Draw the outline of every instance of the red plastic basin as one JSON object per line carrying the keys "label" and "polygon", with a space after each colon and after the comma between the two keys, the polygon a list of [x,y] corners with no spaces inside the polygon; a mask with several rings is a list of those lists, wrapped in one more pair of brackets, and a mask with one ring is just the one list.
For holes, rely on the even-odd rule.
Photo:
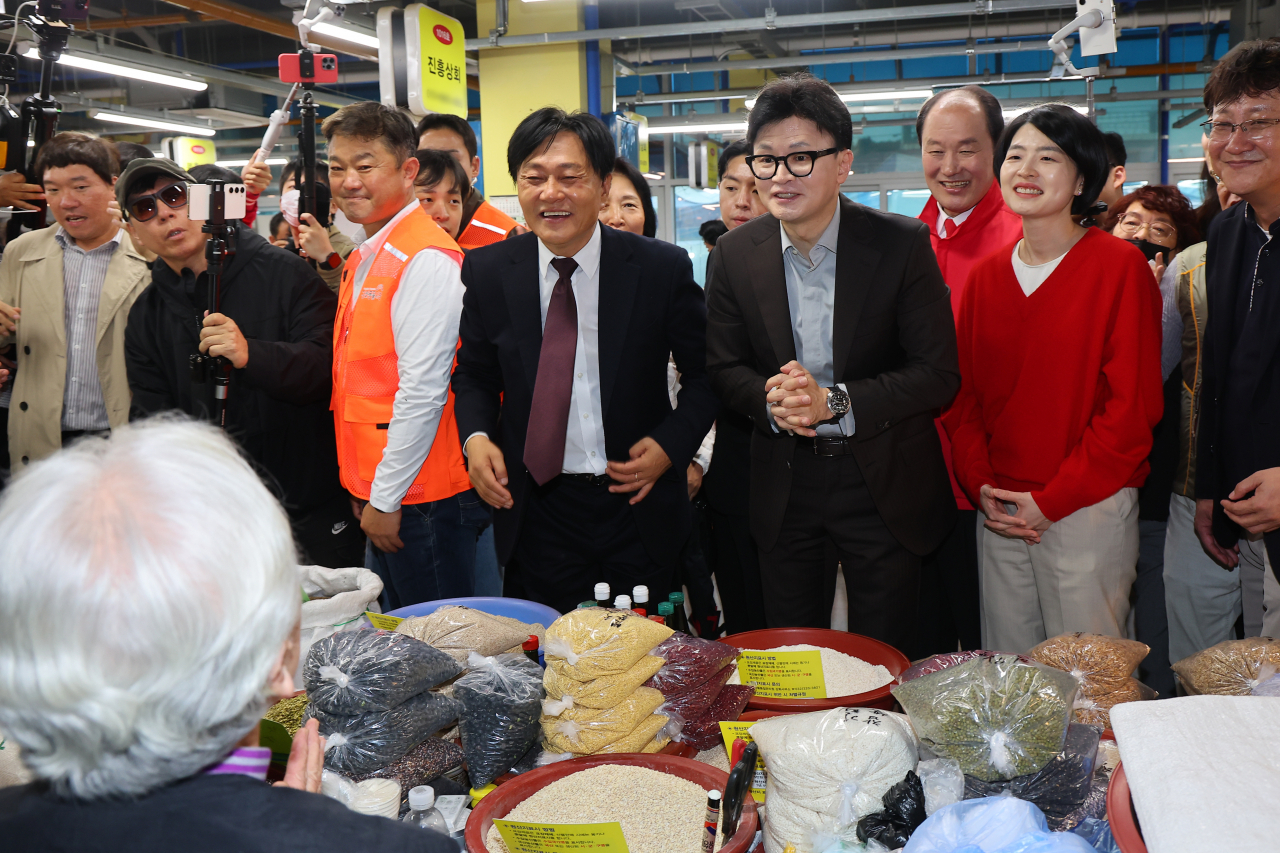
{"label": "red plastic basin", "polygon": [[[883,665],[895,679],[910,666],[910,662],[904,654],[886,643],[861,635],[828,629],[802,628],[780,628],[751,631],[725,637],[720,641],[741,649],[765,650],[785,646],[806,644],[831,649],[860,659],[874,665]],[[822,699],[784,699],[753,696],[747,707],[749,711],[768,711],[798,713],[842,707],[867,707],[891,710],[894,703],[890,690],[891,682],[873,691],[847,696],[829,697]]]}
{"label": "red plastic basin", "polygon": [[1141,831],[1133,804],[1129,785],[1121,762],[1116,768],[1111,778],[1107,794],[1107,812],[1113,835],[1122,853],[1148,853]]}
{"label": "red plastic basin", "polygon": [[[465,831],[466,850],[470,853],[489,853],[484,843],[495,819],[504,818],[520,803],[551,783],[579,771],[606,764],[631,765],[667,773],[693,782],[708,790],[717,789],[723,791],[728,779],[727,774],[711,766],[691,759],[658,754],[619,754],[590,756],[562,761],[533,770],[515,777],[483,798],[468,818]],[[758,828],[758,817],[754,800],[748,796],[736,833],[722,847],[720,853],[746,853],[753,842]]]}

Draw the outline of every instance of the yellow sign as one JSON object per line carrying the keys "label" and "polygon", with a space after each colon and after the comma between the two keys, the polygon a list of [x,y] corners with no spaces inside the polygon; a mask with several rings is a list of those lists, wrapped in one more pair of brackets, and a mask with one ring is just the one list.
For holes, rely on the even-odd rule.
{"label": "yellow sign", "polygon": [[503,819],[493,821],[510,853],[561,853],[565,851],[594,851],[598,853],[629,853],[619,822],[588,824],[550,824],[515,822]]}
{"label": "yellow sign", "polygon": [[424,4],[410,4],[405,9],[405,29],[408,69],[408,108],[415,114],[441,113],[452,114],[465,119],[468,115],[468,101],[466,75],[465,33],[461,22]]}
{"label": "yellow sign", "polygon": [[366,611],[364,615],[374,627],[384,630],[394,631],[404,619],[402,618],[376,613]]}
{"label": "yellow sign", "polygon": [[215,143],[207,138],[193,137],[172,137],[163,139],[162,146],[171,157],[182,169],[187,170],[197,165],[204,164],[212,164],[217,160]]}
{"label": "yellow sign", "polygon": [[718,185],[718,159],[720,151],[720,145],[708,141],[707,164],[707,189],[715,189]]}
{"label": "yellow sign", "polygon": [[742,650],[738,662],[742,684],[753,683],[756,688],[756,695],[768,698],[827,698],[820,651],[775,652],[754,650]]}
{"label": "yellow sign", "polygon": [[[727,722],[723,721],[719,723],[727,752],[731,758],[734,740],[742,740],[750,744],[753,740],[747,731],[755,722]],[[767,776],[763,756],[758,755],[756,765],[751,784],[751,794],[757,802],[765,802]]]}

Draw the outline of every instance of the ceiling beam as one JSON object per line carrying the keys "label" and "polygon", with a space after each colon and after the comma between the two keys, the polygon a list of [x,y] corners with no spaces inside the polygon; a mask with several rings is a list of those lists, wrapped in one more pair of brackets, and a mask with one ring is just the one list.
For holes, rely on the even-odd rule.
{"label": "ceiling beam", "polygon": [[[122,15],[118,18],[91,20],[77,26],[77,29],[85,29],[91,31],[105,31],[137,27],[154,27],[176,25],[184,25],[193,23],[192,16],[184,14],[137,16]],[[205,15],[194,16],[198,22],[210,22],[219,20],[211,16]]]}
{"label": "ceiling beam", "polygon": [[[216,0],[163,0],[169,4],[200,14],[257,31],[269,33],[296,43],[298,39],[297,27],[289,21],[263,14],[239,5]],[[309,37],[311,42],[343,53],[377,60],[377,51],[339,39],[333,38],[313,31]]]}

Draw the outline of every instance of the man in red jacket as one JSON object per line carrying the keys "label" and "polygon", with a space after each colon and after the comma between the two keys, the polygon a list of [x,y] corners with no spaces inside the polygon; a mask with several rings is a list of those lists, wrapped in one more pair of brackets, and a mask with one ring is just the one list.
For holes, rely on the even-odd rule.
{"label": "man in red jacket", "polygon": [[[923,171],[932,196],[918,218],[929,228],[932,246],[951,295],[953,314],[958,317],[961,297],[971,269],[985,256],[1021,236],[1021,220],[1006,207],[994,176],[993,153],[1004,124],[1000,103],[992,94],[975,85],[937,93],[920,108],[915,129],[922,148]],[[951,475],[952,488],[960,512],[955,527],[939,549],[923,560],[917,636],[918,646],[907,651],[913,659],[940,652],[980,648],[981,635],[975,510]],[[950,444],[939,420],[938,425],[949,473],[951,468]]]}

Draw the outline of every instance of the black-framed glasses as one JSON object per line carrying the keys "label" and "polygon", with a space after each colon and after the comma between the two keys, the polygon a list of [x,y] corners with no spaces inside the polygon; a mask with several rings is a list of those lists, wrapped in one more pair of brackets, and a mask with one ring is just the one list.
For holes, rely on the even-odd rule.
{"label": "black-framed glasses", "polygon": [[135,198],[129,205],[130,217],[142,223],[153,219],[159,212],[158,202],[163,201],[170,209],[177,209],[186,206],[188,202],[187,188],[185,183],[178,182],[167,186],[154,193]]}
{"label": "black-framed glasses", "polygon": [[1238,128],[1246,138],[1257,141],[1270,137],[1274,133],[1276,125],[1280,125],[1280,119],[1258,119],[1235,123],[1209,120],[1199,124],[1205,135],[1214,140],[1227,140]]}
{"label": "black-framed glasses", "polygon": [[816,151],[795,151],[784,156],[764,155],[748,155],[745,159],[753,175],[759,180],[770,180],[776,175],[779,164],[785,162],[787,170],[793,177],[802,178],[810,175],[817,160],[821,157],[837,153],[843,149],[833,147],[824,150]]}

